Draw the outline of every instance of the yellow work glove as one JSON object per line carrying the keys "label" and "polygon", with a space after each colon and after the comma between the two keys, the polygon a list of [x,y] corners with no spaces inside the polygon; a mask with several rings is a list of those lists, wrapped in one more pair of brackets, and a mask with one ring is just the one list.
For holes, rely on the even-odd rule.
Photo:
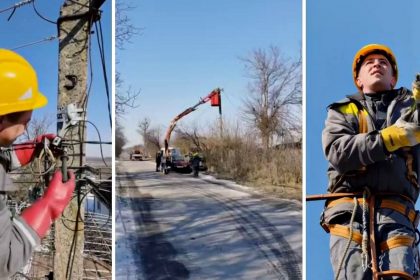
{"label": "yellow work glove", "polygon": [[381,136],[384,142],[386,148],[389,152],[393,152],[402,147],[409,147],[414,146],[420,143],[420,128],[417,124],[405,121],[399,118],[395,124],[384,129],[380,131]]}
{"label": "yellow work glove", "polygon": [[413,97],[418,105],[420,102],[420,74],[417,74],[416,76],[416,80],[413,82],[412,87]]}

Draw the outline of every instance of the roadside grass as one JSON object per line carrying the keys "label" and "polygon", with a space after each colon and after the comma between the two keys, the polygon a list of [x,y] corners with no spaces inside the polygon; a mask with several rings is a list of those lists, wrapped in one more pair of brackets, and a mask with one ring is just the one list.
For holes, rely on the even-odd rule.
{"label": "roadside grass", "polygon": [[229,141],[225,141],[214,148],[207,150],[206,156],[207,164],[209,168],[208,172],[217,178],[233,180],[241,184],[258,189],[260,191],[280,198],[302,200],[302,153],[300,148],[273,148],[267,151],[263,151],[248,143],[238,142],[234,145],[230,145]]}

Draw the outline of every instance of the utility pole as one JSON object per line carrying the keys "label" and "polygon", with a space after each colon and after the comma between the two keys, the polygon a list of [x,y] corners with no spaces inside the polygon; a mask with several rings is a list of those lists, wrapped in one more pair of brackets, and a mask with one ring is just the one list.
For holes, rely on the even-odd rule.
{"label": "utility pole", "polygon": [[222,109],[221,94],[221,90],[219,93],[219,114],[220,130],[220,138],[223,139],[223,126]]}
{"label": "utility pole", "polygon": [[[58,113],[57,130],[59,134],[66,125],[65,115],[64,111],[71,105],[73,111],[77,113],[78,123],[66,130],[62,142],[71,143],[66,150],[68,158],[62,157],[62,166],[67,166],[75,171],[85,164],[85,151],[86,123],[82,120],[86,120],[86,110],[88,87],[88,49],[90,45],[90,39],[91,25],[99,16],[98,10],[105,0],[92,1],[88,0],[65,0],[60,11],[60,16],[57,22],[59,41],[59,72],[58,95]],[[54,279],[82,279],[83,275],[84,223],[84,204],[83,197],[80,191],[81,186],[76,180],[76,189],[74,197],[62,216],[55,224],[55,238]]]}

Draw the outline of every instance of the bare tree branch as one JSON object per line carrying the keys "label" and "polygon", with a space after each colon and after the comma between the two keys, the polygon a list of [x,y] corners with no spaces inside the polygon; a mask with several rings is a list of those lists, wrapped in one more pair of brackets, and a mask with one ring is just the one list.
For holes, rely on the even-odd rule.
{"label": "bare tree branch", "polygon": [[[116,12],[115,16],[116,20],[116,26],[115,39],[117,51],[119,50],[123,50],[126,43],[130,43],[133,36],[138,35],[141,29],[133,25],[130,18],[126,14],[136,8],[130,4],[124,3],[120,0],[117,0],[116,5]],[[130,85],[129,89],[124,89],[124,82],[119,71],[117,69],[116,74],[116,87],[115,112],[117,117],[120,117],[125,114],[127,108],[137,108],[136,100],[140,93],[140,90],[133,90]]]}
{"label": "bare tree branch", "polygon": [[158,150],[160,149],[160,146],[161,132],[160,128],[151,128],[147,136],[147,141],[149,144],[149,146],[151,149]]}
{"label": "bare tree branch", "polygon": [[279,49],[272,46],[267,51],[259,49],[252,52],[250,56],[245,58],[240,58],[244,63],[246,74],[251,80],[248,86],[250,94],[244,101],[244,105],[243,109],[244,115],[244,120],[258,129],[264,148],[268,149],[273,142],[273,138],[277,132],[287,127],[296,121],[291,113],[294,106],[301,106],[302,101],[301,78],[301,59],[294,61],[281,57]]}
{"label": "bare tree branch", "polygon": [[31,140],[37,137],[37,136],[42,135],[48,133],[52,131],[52,126],[55,121],[51,117],[47,115],[44,115],[39,118],[34,118],[30,121],[26,130],[25,134],[20,137],[19,140],[28,141],[26,140]]}
{"label": "bare tree branch", "polygon": [[124,3],[120,0],[116,0],[116,9],[115,18],[116,22],[115,37],[116,48],[121,50],[124,49],[124,45],[131,42],[132,37],[139,34],[142,29],[139,28],[132,24],[131,19],[127,15],[127,13],[137,8],[129,3]]}
{"label": "bare tree branch", "polygon": [[160,144],[161,130],[158,128],[151,128],[151,121],[150,119],[146,117],[146,118],[139,122],[137,132],[142,136],[144,144],[144,147],[148,154],[154,154],[155,151],[160,149]]}
{"label": "bare tree branch", "polygon": [[127,140],[123,132],[123,129],[117,120],[116,124],[115,133],[115,156],[117,157],[121,154],[123,150],[123,146],[127,143]]}
{"label": "bare tree branch", "polygon": [[200,152],[207,151],[209,148],[206,142],[207,138],[200,134],[197,125],[192,126],[194,127],[188,128],[182,127],[178,127],[176,130],[176,142],[180,141],[184,142],[184,146],[188,146],[189,150],[191,150],[191,148],[198,150]]}

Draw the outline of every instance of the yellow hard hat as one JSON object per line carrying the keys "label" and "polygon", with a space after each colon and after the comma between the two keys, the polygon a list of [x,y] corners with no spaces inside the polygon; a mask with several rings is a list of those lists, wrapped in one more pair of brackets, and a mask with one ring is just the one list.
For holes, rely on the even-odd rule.
{"label": "yellow hard hat", "polygon": [[0,49],[0,115],[4,115],[16,112],[33,110],[45,106],[48,101],[44,95],[38,91],[38,87],[37,76],[35,71],[28,61],[26,61],[23,57],[12,51],[4,49]]}
{"label": "yellow hard hat", "polygon": [[357,88],[360,89],[356,82],[361,65],[364,60],[369,54],[376,53],[383,54],[389,61],[393,68],[394,72],[394,76],[396,81],[398,80],[398,70],[397,63],[395,57],[395,56],[391,50],[391,49],[384,45],[378,44],[368,44],[361,48],[356,54],[353,60],[352,71],[353,69],[353,76],[354,82]]}

